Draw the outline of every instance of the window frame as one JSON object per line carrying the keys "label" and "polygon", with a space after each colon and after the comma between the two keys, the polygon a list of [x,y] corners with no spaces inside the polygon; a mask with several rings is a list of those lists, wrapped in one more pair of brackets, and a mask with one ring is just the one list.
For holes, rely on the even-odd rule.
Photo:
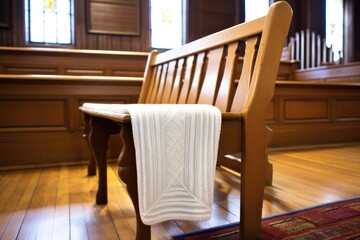
{"label": "window frame", "polygon": [[[186,7],[187,1],[185,0],[180,0],[181,2],[181,45],[185,44],[186,40],[186,23],[187,13],[186,15],[187,5]],[[157,50],[161,52],[166,51],[173,48],[171,48],[161,47],[154,47],[152,43],[153,43],[152,38],[153,25],[152,22],[152,0],[149,0],[149,25],[150,29],[149,34],[150,43],[149,46],[151,50]],[[178,46],[176,46],[172,47],[174,48]]]}
{"label": "window frame", "polygon": [[[70,21],[70,43],[63,43],[55,42],[47,42],[46,43],[45,38],[43,42],[30,41],[31,28],[30,24],[31,18],[30,13],[31,9],[30,4],[31,4],[31,0],[24,0],[24,16],[25,38],[25,45],[27,46],[42,47],[46,47],[67,48],[74,48],[75,46],[75,14],[74,10],[75,0],[68,0],[70,3],[70,9],[69,13]],[[43,9],[43,15],[44,13],[45,9],[44,11]]]}

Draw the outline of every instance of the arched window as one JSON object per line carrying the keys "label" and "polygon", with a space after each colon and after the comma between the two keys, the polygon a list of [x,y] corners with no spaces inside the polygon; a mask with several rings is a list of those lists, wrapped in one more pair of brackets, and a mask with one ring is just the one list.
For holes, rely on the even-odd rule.
{"label": "arched window", "polygon": [[26,31],[27,43],[32,44],[56,45],[67,44],[73,44],[73,0],[25,0]]}

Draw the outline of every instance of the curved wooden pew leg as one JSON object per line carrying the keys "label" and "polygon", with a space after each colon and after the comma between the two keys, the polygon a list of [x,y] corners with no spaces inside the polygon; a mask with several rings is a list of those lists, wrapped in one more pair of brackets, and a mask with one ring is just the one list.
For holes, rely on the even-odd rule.
{"label": "curved wooden pew leg", "polygon": [[96,161],[98,169],[98,188],[96,196],[96,204],[107,204],[107,167],[106,156],[108,141],[110,135],[119,132],[119,126],[112,121],[102,118],[92,116],[90,120],[91,132],[90,130],[89,141],[92,149],[93,155]]}
{"label": "curved wooden pew leg", "polygon": [[137,226],[136,233],[136,240],[151,240],[151,226],[145,225],[142,221],[140,217],[138,197],[137,180],[136,159],[135,154],[135,150],[133,140],[131,124],[125,124],[121,126],[120,135],[123,146],[120,154],[118,162],[119,168],[118,173],[120,178],[126,185],[128,193],[133,203],[135,209]]}
{"label": "curved wooden pew leg", "polygon": [[84,114],[84,122],[85,124],[82,137],[86,140],[87,144],[91,150],[90,153],[91,153],[90,160],[88,164],[88,168],[87,170],[88,176],[92,176],[96,175],[96,161],[94,156],[93,153],[90,141],[90,137],[89,139],[91,129],[90,122],[91,116],[86,114]]}

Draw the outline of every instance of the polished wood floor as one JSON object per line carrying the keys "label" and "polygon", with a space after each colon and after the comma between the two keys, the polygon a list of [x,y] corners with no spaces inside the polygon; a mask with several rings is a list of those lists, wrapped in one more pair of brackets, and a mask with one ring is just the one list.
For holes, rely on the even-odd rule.
{"label": "polished wood floor", "polygon": [[[118,179],[116,164],[110,164],[108,171],[109,187],[109,201],[108,205],[98,206],[94,204],[97,179],[93,177],[86,177],[86,166],[49,168],[0,172],[0,239],[70,239],[74,240],[95,239],[118,239],[129,240],[134,238],[135,220],[131,201],[127,195],[124,186]],[[350,146],[328,148],[274,152],[269,155],[274,167],[274,179],[273,186],[266,188],[264,202],[263,217],[334,201],[360,196],[360,144]],[[239,221],[239,195],[240,177],[221,169],[217,169],[216,186],[212,218],[208,221],[200,222],[170,221],[152,226],[152,239],[170,239],[172,235]]]}

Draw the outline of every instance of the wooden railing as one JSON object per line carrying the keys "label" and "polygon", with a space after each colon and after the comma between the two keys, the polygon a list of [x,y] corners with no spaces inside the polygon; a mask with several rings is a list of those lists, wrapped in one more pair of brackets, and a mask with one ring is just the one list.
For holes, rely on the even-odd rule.
{"label": "wooden railing", "polygon": [[299,66],[300,69],[305,69],[334,64],[334,60],[332,46],[327,47],[325,43],[325,39],[322,39],[320,35],[308,29],[306,31],[302,30],[299,32],[295,33],[295,36],[290,38],[288,45],[285,49],[286,50],[283,59],[286,58],[291,61],[297,61],[300,63]]}

